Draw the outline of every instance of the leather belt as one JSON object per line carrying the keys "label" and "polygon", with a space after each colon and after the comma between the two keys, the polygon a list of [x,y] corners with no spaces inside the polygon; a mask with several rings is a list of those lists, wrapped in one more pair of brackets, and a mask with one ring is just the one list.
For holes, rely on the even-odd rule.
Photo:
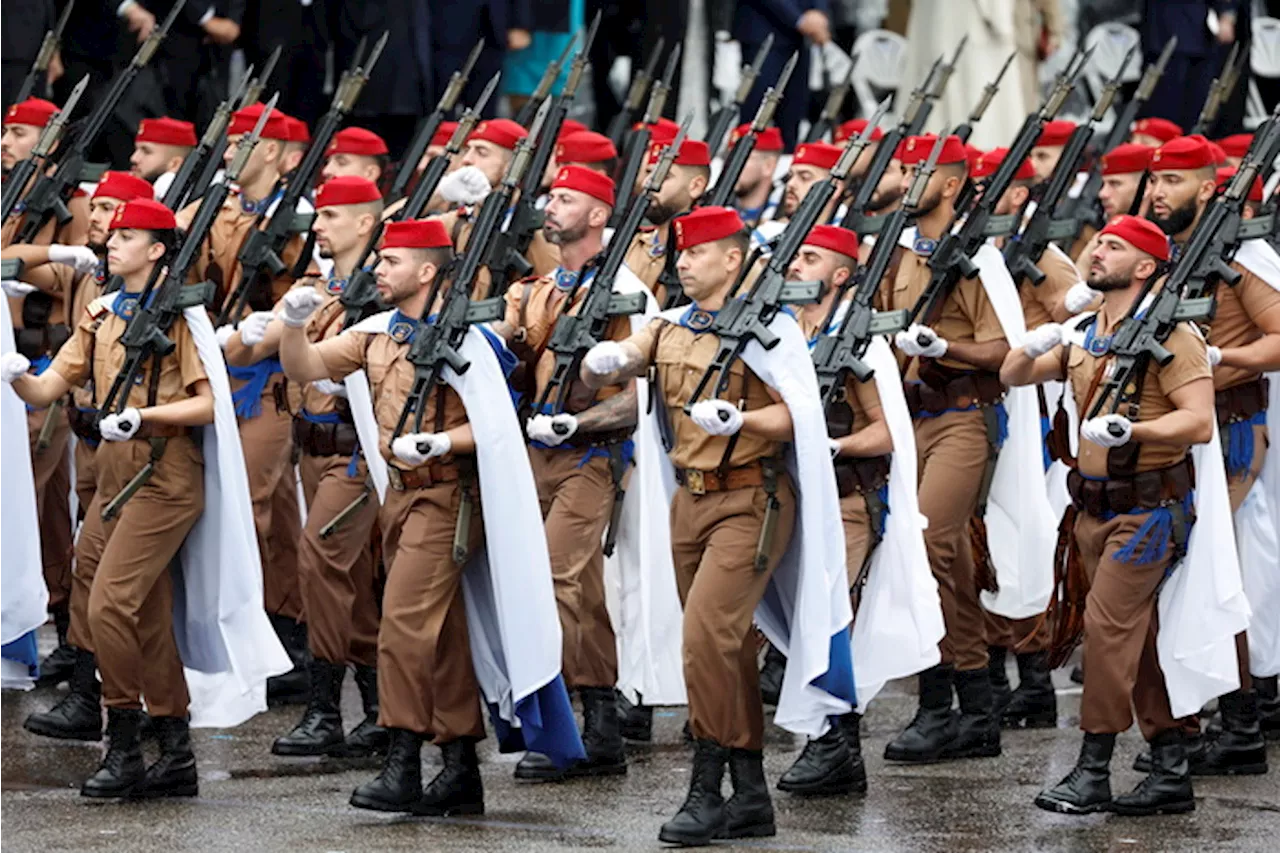
{"label": "leather belt", "polygon": [[889,479],[891,456],[885,455],[876,457],[854,458],[837,458],[834,463],[838,493],[841,498],[854,494],[864,494],[876,492],[887,483]]}
{"label": "leather belt", "polygon": [[906,383],[903,390],[912,417],[935,415],[951,410],[961,410],[992,405],[1001,402],[1006,390],[995,373],[970,373],[955,378],[938,387],[925,383]]}
{"label": "leather belt", "polygon": [[1131,477],[1120,477],[1101,480],[1087,479],[1074,469],[1068,473],[1068,489],[1075,506],[1095,517],[1104,518],[1111,514],[1125,514],[1137,511],[1153,510],[1172,502],[1180,502],[1190,494],[1194,486],[1194,468],[1190,456],[1170,467],[1140,473]]}
{"label": "leather belt", "polygon": [[1215,404],[1219,425],[1226,426],[1230,424],[1249,420],[1268,409],[1269,397],[1269,381],[1265,376],[1257,379],[1217,391],[1215,395]]}
{"label": "leather belt", "polygon": [[68,406],[69,425],[73,433],[82,440],[94,443],[100,442],[102,438],[97,427],[97,409],[83,411],[77,406]]}
{"label": "leather belt", "polygon": [[584,433],[578,432],[563,442],[558,446],[579,449],[586,449],[598,447],[606,447],[622,443],[632,438],[633,432],[631,428],[604,432]]}
{"label": "leather belt", "polygon": [[676,469],[676,481],[694,495],[703,495],[708,493],[762,486],[764,482],[763,460],[743,466],[731,468],[724,471],[704,471],[696,469]]}
{"label": "leather belt", "polygon": [[353,424],[345,423],[318,423],[294,416],[292,429],[294,445],[304,454],[313,457],[350,456],[355,452],[358,442],[356,430]]}
{"label": "leather belt", "polygon": [[440,484],[459,481],[461,474],[460,467],[455,463],[446,463],[432,461],[416,469],[405,471],[392,465],[388,465],[389,484],[394,491],[405,491],[431,487]]}

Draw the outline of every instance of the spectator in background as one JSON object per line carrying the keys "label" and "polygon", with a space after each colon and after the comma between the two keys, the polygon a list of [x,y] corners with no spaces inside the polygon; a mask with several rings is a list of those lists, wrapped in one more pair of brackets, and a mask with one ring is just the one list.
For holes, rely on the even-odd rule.
{"label": "spectator in background", "polygon": [[[1,0],[0,12],[4,25],[0,30],[0,88],[2,92],[2,108],[6,110],[17,98],[17,94],[34,62],[46,32],[54,27],[56,22],[56,11],[52,0]],[[55,54],[48,71],[47,84],[39,81],[30,95],[47,99],[50,93],[49,88],[64,72],[61,57]]]}
{"label": "spectator in background", "polygon": [[[1141,20],[1142,48],[1147,63],[1154,61],[1170,37],[1176,36],[1178,40],[1173,56],[1142,114],[1169,119],[1184,128],[1193,128],[1207,97],[1211,82],[1221,71],[1232,45],[1239,39],[1243,55],[1247,57],[1250,46],[1251,16],[1251,0],[1148,0]],[[1247,61],[1236,90],[1222,109],[1214,126],[1206,131],[1207,136],[1214,138],[1241,131],[1249,71]],[[1210,29],[1210,12],[1216,23],[1216,32]]]}
{"label": "spectator in background", "polygon": [[[598,10],[602,15],[602,24],[591,51],[591,81],[596,117],[595,126],[603,132],[623,106],[621,99],[609,84],[609,76],[615,60],[623,56],[630,57],[634,75],[643,65],[647,56],[641,53],[645,24],[644,4],[639,0],[585,0],[585,20],[591,20]],[[660,68],[654,73],[662,73]]]}
{"label": "spectator in background", "polygon": [[[514,30],[509,33],[508,52],[503,67],[502,92],[508,97],[511,114],[516,115],[536,89],[547,67],[556,61],[584,23],[584,0],[540,0],[532,6],[531,30]],[[559,94],[567,79],[569,68],[567,62],[552,89],[553,94]],[[585,79],[578,88],[585,89],[591,82]],[[570,60],[582,46],[578,44],[570,55]],[[605,36],[602,32],[597,35],[597,40]]]}
{"label": "spectator in background", "polygon": [[774,43],[763,65],[761,73],[743,106],[742,118],[749,121],[758,108],[766,90],[774,84],[790,56],[799,50],[800,59],[784,93],[775,121],[782,132],[786,149],[793,149],[797,141],[800,122],[808,113],[809,51],[805,49],[808,43],[820,46],[831,40],[828,0],[740,0],[733,21],[732,35],[741,46],[744,62],[749,62],[768,36],[773,33]]}
{"label": "spectator in background", "polygon": [[1024,98],[1024,112],[1032,112],[1038,107],[1040,100],[1040,90],[1038,74],[1039,64],[1056,52],[1064,38],[1064,21],[1058,0],[1030,0],[1014,4],[1014,28],[1015,42],[1018,55],[1016,66],[1022,78],[1022,90]]}
{"label": "spectator in background", "polygon": [[311,126],[327,108],[330,98],[324,94],[325,56],[330,40],[329,16],[335,14],[344,0],[247,0],[240,46],[244,50],[246,62],[261,71],[276,45],[283,46],[282,52],[270,78],[265,81],[264,90],[268,97],[274,92],[280,92],[278,107],[282,112],[297,117]]}

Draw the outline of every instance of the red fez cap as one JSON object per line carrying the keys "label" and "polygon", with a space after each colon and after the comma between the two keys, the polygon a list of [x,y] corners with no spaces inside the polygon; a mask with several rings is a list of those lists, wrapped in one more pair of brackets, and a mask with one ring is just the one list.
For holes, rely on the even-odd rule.
{"label": "red fez cap", "polygon": [[722,239],[738,233],[744,228],[744,224],[736,211],[729,207],[700,207],[689,213],[674,220],[676,249],[681,251],[697,245]]}
{"label": "red fez cap", "polygon": [[[657,122],[650,126],[650,135],[651,143],[658,143],[664,145],[671,143],[675,138],[679,130],[680,125],[670,119],[664,118],[659,118]],[[641,122],[634,127],[638,128],[643,126]]]}
{"label": "red fez cap", "polygon": [[581,122],[571,119],[565,118],[562,122],[557,138],[559,140],[570,134],[588,131],[589,129],[586,125]]}
{"label": "red fez cap", "polygon": [[[247,134],[251,132],[264,111],[265,107],[262,103],[256,103],[234,112],[228,128],[228,135]],[[288,120],[285,114],[273,108],[261,134],[261,138],[285,141],[291,141],[292,137]]]}
{"label": "red fez cap", "polygon": [[1101,156],[1102,175],[1111,175],[1143,172],[1149,168],[1155,149],[1151,147],[1134,143],[1123,143]]}
{"label": "red fez cap", "polygon": [[577,165],[564,165],[559,168],[550,189],[568,189],[584,193],[612,207],[615,203],[615,185],[612,179],[596,171]]}
{"label": "red fez cap", "polygon": [[555,155],[558,163],[601,163],[618,157],[618,150],[607,136],[587,130],[562,135],[557,143]]}
{"label": "red fez cap", "polygon": [[1131,135],[1141,135],[1150,136],[1166,143],[1182,135],[1182,128],[1170,120],[1152,117],[1136,120],[1131,127]]}
{"label": "red fez cap", "polygon": [[1150,168],[1154,171],[1185,170],[1194,170],[1214,165],[1218,162],[1209,142],[1201,135],[1179,137],[1163,144],[1153,153]]}
{"label": "red fez cap", "polygon": [[[1246,201],[1262,203],[1264,195],[1264,186],[1260,175],[1255,175],[1254,181],[1247,194]],[[1217,185],[1221,188],[1225,188],[1237,174],[1238,168],[1228,166],[1217,169],[1216,174]]]}
{"label": "red fez cap", "polygon": [[198,143],[194,125],[189,122],[164,117],[152,119],[141,119],[135,141],[182,147],[195,147]]}
{"label": "red fez cap", "polygon": [[388,155],[389,151],[385,141],[377,134],[364,128],[348,127],[336,133],[326,153],[327,155],[344,154],[372,157]]}
{"label": "red fez cap", "polygon": [[[895,158],[908,166],[926,161],[937,141],[936,135],[927,134],[919,136],[911,136],[904,139],[900,144]],[[937,161],[938,165],[968,163],[968,156],[964,145],[957,136],[951,135],[946,138]]]}
{"label": "red fez cap", "polygon": [[[840,144],[863,132],[868,122],[863,118],[857,118],[840,124],[833,132],[833,142]],[[872,142],[878,142],[882,140],[884,135],[882,129],[878,126],[872,130],[870,138]]]}
{"label": "red fez cap", "polygon": [[[981,154],[972,167],[972,178],[977,179],[989,177],[994,174],[1007,157],[1010,149],[1001,147]],[[1035,178],[1035,171],[1029,159],[1024,158],[1019,165],[1014,177],[1015,180],[1031,180]]]}
{"label": "red fez cap", "polygon": [[116,208],[109,226],[109,230],[122,229],[166,230],[176,229],[177,225],[174,213],[161,202],[145,198],[139,198],[125,203]]}
{"label": "red fez cap", "polygon": [[370,203],[381,199],[381,195],[375,183],[364,178],[356,176],[338,176],[330,179],[321,185],[317,191],[314,205],[316,209],[332,206]]}
{"label": "red fez cap", "polygon": [[1066,120],[1053,120],[1045,124],[1036,143],[1036,147],[1055,146],[1064,146],[1076,128],[1076,123]]}
{"label": "red fez cap", "polygon": [[859,246],[859,239],[856,233],[849,229],[832,225],[819,224],[814,226],[805,239],[803,244],[821,247],[851,258],[856,259],[858,254]]}
{"label": "red fez cap", "polygon": [[150,182],[126,172],[114,171],[107,171],[101,177],[92,196],[94,199],[102,197],[118,199],[125,202],[129,202],[138,199],[154,199],[154,188]]}
{"label": "red fez cap", "polygon": [[452,246],[448,233],[441,221],[434,219],[408,220],[387,222],[383,231],[382,248],[448,248]]}
{"label": "red fez cap", "polygon": [[527,130],[517,123],[508,119],[498,118],[483,121],[477,124],[467,141],[488,141],[503,148],[514,150],[518,142],[528,135]]}
{"label": "red fez cap", "polygon": [[435,133],[429,145],[443,147],[447,145],[458,126],[458,122],[450,121],[442,121]]}
{"label": "red fez cap", "polygon": [[809,165],[828,170],[833,169],[843,152],[843,147],[820,142],[804,143],[796,147],[792,161],[792,166]]}
{"label": "red fez cap", "polygon": [[1101,230],[1100,235],[1113,235],[1129,243],[1160,261],[1168,261],[1170,256],[1168,238],[1158,226],[1146,219],[1129,215],[1122,215],[1114,218]]}
{"label": "red fez cap", "polygon": [[966,157],[966,165],[971,172],[982,156],[984,151],[965,141],[964,146]]}
{"label": "red fez cap", "polygon": [[[687,166],[709,166],[711,161],[709,148],[705,142],[686,138],[682,143],[674,161],[674,165]],[[660,157],[662,149],[674,141],[674,137],[666,142],[652,144],[648,160],[650,164],[657,162]]]}
{"label": "red fez cap", "polygon": [[1212,154],[1214,163],[1220,165],[1225,164],[1227,159],[1227,155],[1225,151],[1220,145],[1215,142],[1209,141],[1208,143]]}
{"label": "red fez cap", "polygon": [[36,98],[29,98],[22,102],[11,105],[5,115],[4,124],[21,124],[44,127],[53,115],[59,111],[59,106],[47,100]]}
{"label": "red fez cap", "polygon": [[[783,140],[780,129],[774,126],[769,126],[758,134],[755,143],[755,151],[779,153],[784,150]],[[733,130],[728,144],[733,145],[750,131],[751,124],[743,124]]]}
{"label": "red fez cap", "polygon": [[1249,148],[1254,138],[1253,134],[1242,133],[1225,137],[1219,140],[1217,144],[1228,156],[1242,158],[1246,155]]}
{"label": "red fez cap", "polygon": [[311,138],[308,126],[304,121],[295,117],[285,114],[285,119],[288,130],[286,141],[294,143],[305,144],[310,143]]}

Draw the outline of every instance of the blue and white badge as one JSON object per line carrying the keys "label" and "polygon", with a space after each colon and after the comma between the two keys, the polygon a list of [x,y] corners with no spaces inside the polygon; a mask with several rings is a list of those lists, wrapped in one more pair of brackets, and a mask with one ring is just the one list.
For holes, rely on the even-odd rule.
{"label": "blue and white badge", "polygon": [[416,328],[416,324],[406,320],[396,320],[391,323],[388,333],[391,338],[398,343],[405,343],[409,341],[413,338]]}
{"label": "blue and white badge", "polygon": [[340,295],[344,291],[347,281],[345,278],[330,278],[325,284],[325,290],[330,295]]}
{"label": "blue and white badge", "polygon": [[917,236],[914,241],[912,247],[913,252],[920,256],[927,257],[931,256],[936,249],[938,244],[937,240],[930,238],[921,236]]}
{"label": "blue and white badge", "polygon": [[683,325],[696,333],[704,332],[710,329],[715,319],[714,313],[699,309],[691,309],[686,315],[682,324]]}
{"label": "blue and white badge", "polygon": [[578,271],[566,270],[562,268],[557,268],[553,275],[554,285],[559,289],[566,292],[574,287],[579,275]]}

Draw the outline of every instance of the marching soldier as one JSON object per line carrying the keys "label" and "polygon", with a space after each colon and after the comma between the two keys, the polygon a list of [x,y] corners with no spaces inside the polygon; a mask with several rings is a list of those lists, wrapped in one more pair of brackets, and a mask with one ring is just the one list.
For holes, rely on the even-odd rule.
{"label": "marching soldier", "polygon": [[1254,135],[1249,133],[1242,133],[1228,136],[1218,140],[1217,144],[1226,156],[1225,161],[1226,166],[1233,168],[1239,167],[1254,139]]}
{"label": "marching soldier", "polygon": [[1065,146],[1077,126],[1074,122],[1059,119],[1046,122],[1030,153],[1030,158],[1037,182],[1045,182],[1049,180],[1056,168]]}
{"label": "marching soldier", "polygon": [[0,137],[0,165],[6,178],[13,167],[30,156],[36,145],[41,131],[60,109],[55,103],[39,98],[29,98],[23,102],[11,105],[6,112],[3,124],[3,133]]}
{"label": "marching soldier", "polygon": [[554,176],[561,166],[572,165],[584,167],[611,177],[617,170],[619,153],[611,140],[602,134],[587,130],[563,133],[556,144],[553,156],[549,162],[548,174]]}
{"label": "marching soldier", "polygon": [[341,176],[356,176],[376,184],[380,181],[390,162],[389,150],[384,140],[374,132],[358,127],[349,127],[337,132],[326,151],[326,159],[321,172],[322,182]]}
{"label": "marching soldier", "polygon": [[[1143,176],[1149,169],[1154,148],[1134,143],[1123,143],[1102,156],[1102,184],[1098,196],[1106,220],[1129,213],[1133,207]],[[1082,282],[1073,287],[1066,296],[1066,308],[1071,315],[1084,311],[1100,299],[1100,295]],[[1086,276],[1096,244],[1096,234],[1083,247],[1075,259],[1076,267],[1082,276]],[[1145,216],[1149,213],[1151,192],[1146,189],[1137,214]]]}
{"label": "marching soldier", "polygon": [[[781,130],[771,125],[759,134],[734,188],[735,208],[748,226],[755,228],[762,222],[771,218],[777,206],[771,199],[775,187],[774,182],[780,158],[784,150]],[[739,126],[732,131],[728,144],[731,148],[751,129],[749,124]]]}
{"label": "marching soldier", "polygon": [[1156,148],[1183,135],[1183,129],[1175,123],[1167,119],[1156,117],[1149,117],[1133,121],[1129,138],[1129,142],[1138,144],[1152,148]]}
{"label": "marching soldier", "polygon": [[[195,796],[198,782],[187,730],[188,693],[174,634],[170,563],[204,508],[202,453],[192,437],[193,428],[213,422],[214,395],[188,325],[181,317],[167,333],[176,345],[174,352],[144,367],[143,380],[128,390],[128,408],[100,419],[102,442],[95,456],[98,474],[96,493],[78,540],[76,583],[87,606],[87,620],[72,622],[72,645],[95,653],[107,709],[109,748],[97,772],[85,782],[80,792],[89,798]],[[154,266],[163,263],[175,247],[177,231],[173,213],[157,202],[140,199],[121,205],[113,215],[108,250],[109,267],[125,281],[121,292],[95,300],[47,372],[38,377],[26,375],[26,359],[16,354],[5,357],[3,379],[29,402],[42,406],[91,381],[96,393],[110,387],[124,355],[119,339]],[[149,460],[155,470],[112,521],[102,519],[105,503],[119,494]],[[161,741],[161,757],[147,768],[140,746],[143,695]]]}
{"label": "marching soldier", "polygon": [[[1073,504],[1063,524],[1071,576],[1080,570],[1089,590],[1083,618],[1084,654],[1088,661],[1080,716],[1084,739],[1077,765],[1059,784],[1036,797],[1037,807],[1075,815],[1105,810],[1136,815],[1192,811],[1194,805],[1184,732],[1171,713],[1165,682],[1156,654],[1156,594],[1170,567],[1181,558],[1192,522],[1190,504],[1194,481],[1189,446],[1209,441],[1212,431],[1213,383],[1202,340],[1192,327],[1180,324],[1163,344],[1174,357],[1165,367],[1152,362],[1125,414],[1109,414],[1082,421],[1078,456],[1069,480]],[[1051,323],[1029,334],[1024,346],[1010,353],[1001,374],[1005,381],[1014,386],[1058,379],[1069,382],[1082,418],[1090,411],[1109,360],[1110,337],[1150,277],[1170,258],[1168,241],[1157,226],[1135,217],[1121,216],[1102,230],[1090,265],[1089,284],[1103,293],[1102,309],[1075,325],[1065,341],[1063,328]],[[1129,794],[1111,797],[1109,765],[1117,733],[1128,730],[1135,716],[1152,750],[1152,772]]]}
{"label": "marching soldier", "polygon": [[[766,224],[768,228],[761,228],[756,231],[767,239],[771,239],[780,233],[785,223],[794,213],[813,185],[827,178],[843,152],[843,147],[820,142],[801,144],[796,148],[787,177],[777,217]],[[831,221],[840,194],[832,199],[829,208],[819,216],[821,222]]]}
{"label": "marching soldier", "polygon": [[[668,298],[667,289],[659,280],[675,274],[676,260],[670,250],[672,221],[678,216],[691,211],[708,188],[710,177],[710,156],[706,143],[699,140],[685,139],[664,182],[649,209],[647,219],[655,227],[643,230],[634,238],[625,260],[625,266],[636,274],[651,290],[661,305],[665,305]],[[661,146],[656,140],[649,155],[649,166],[656,164]],[[663,144],[673,142],[676,135],[673,131]],[[642,180],[647,170],[643,168],[638,180]]]}
{"label": "marching soldier", "polygon": [[130,159],[130,173],[155,185],[155,197],[163,198],[182,163],[198,144],[195,127],[192,123],[165,117],[151,119],[141,119],[135,139],[135,147]]}

